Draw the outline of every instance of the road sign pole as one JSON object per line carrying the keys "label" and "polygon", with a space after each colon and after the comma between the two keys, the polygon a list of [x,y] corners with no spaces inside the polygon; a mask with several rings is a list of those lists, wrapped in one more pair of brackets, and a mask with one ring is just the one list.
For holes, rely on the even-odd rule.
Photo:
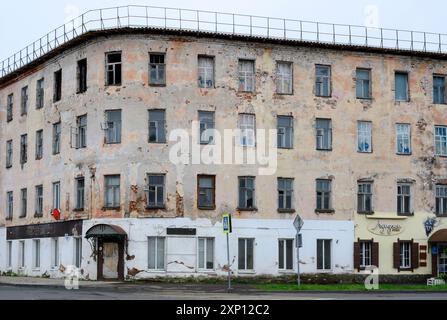
{"label": "road sign pole", "polygon": [[227,233],[227,258],[228,276],[228,291],[232,290],[231,289],[231,276],[230,261],[230,257],[229,240],[229,233]]}
{"label": "road sign pole", "polygon": [[300,249],[300,244],[298,242],[299,237],[299,233],[297,233],[297,246],[296,244],[297,250],[297,284],[299,287],[301,283],[300,278],[300,257],[299,253]]}

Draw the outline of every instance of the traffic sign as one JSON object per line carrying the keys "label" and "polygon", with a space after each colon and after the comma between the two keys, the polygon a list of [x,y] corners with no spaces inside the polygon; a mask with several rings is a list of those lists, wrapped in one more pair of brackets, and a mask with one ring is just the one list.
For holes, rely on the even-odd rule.
{"label": "traffic sign", "polygon": [[223,217],[223,232],[224,234],[228,234],[232,233],[232,227],[231,214],[224,214]]}
{"label": "traffic sign", "polygon": [[293,224],[295,228],[297,231],[298,232],[302,229],[304,222],[304,221],[298,214],[293,223]]}

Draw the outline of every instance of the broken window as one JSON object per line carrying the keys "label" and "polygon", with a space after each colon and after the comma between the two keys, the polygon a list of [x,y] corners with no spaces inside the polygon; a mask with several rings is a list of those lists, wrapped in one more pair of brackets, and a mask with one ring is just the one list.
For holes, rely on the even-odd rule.
{"label": "broken window", "polygon": [[9,122],[13,120],[13,104],[14,96],[13,94],[9,94],[7,98],[7,122]]}
{"label": "broken window", "polygon": [[105,176],[105,202],[104,206],[107,208],[119,208],[120,206],[120,175],[108,175],[110,176]]}
{"label": "broken window", "polygon": [[27,114],[28,110],[28,86],[26,86],[21,89],[21,114],[22,116]]}
{"label": "broken window", "polygon": [[43,130],[39,130],[37,131],[36,132],[36,148],[35,152],[36,152],[35,156],[36,160],[38,160],[42,159],[43,155]]}
{"label": "broken window", "polygon": [[7,194],[7,198],[6,205],[7,203],[6,214],[7,212],[6,219],[8,220],[12,220],[13,218],[13,193],[12,191],[8,191]]}
{"label": "broken window", "polygon": [[445,126],[435,126],[435,155],[442,156],[447,156],[447,127]]}
{"label": "broken window", "polygon": [[10,168],[12,167],[13,155],[13,142],[12,140],[8,140],[6,144],[6,168]]}
{"label": "broken window", "polygon": [[61,122],[60,122],[53,124],[53,140],[52,147],[53,155],[59,154],[60,152],[60,148],[61,130]]}
{"label": "broken window", "polygon": [[87,91],[87,59],[82,59],[77,62],[77,93],[83,93]]}
{"label": "broken window", "polygon": [[122,61],[121,52],[109,52],[111,53],[106,53],[106,85],[110,86],[115,85],[121,85],[122,79]]}
{"label": "broken window", "polygon": [[253,177],[239,177],[239,209],[247,210],[251,210],[255,209],[255,178]]}
{"label": "broken window", "polygon": [[371,122],[363,121],[359,121],[358,124],[358,152],[365,153],[371,153],[372,151],[372,124]]}
{"label": "broken window", "polygon": [[40,217],[38,216],[42,216],[43,212],[43,185],[39,185],[35,187],[35,216]]}
{"label": "broken window", "polygon": [[54,89],[53,102],[57,102],[61,100],[62,94],[62,69],[57,71],[54,74]]}
{"label": "broken window", "polygon": [[25,164],[27,161],[27,151],[28,147],[27,138],[27,134],[23,135],[21,135],[20,152],[20,162],[21,164]]}
{"label": "broken window", "polygon": [[53,186],[53,205],[52,209],[59,209],[61,208],[60,204],[61,190],[60,182],[54,182],[52,186]]}
{"label": "broken window", "polygon": [[240,114],[239,117],[240,142],[241,147],[242,146],[249,147],[254,147],[255,145],[256,138],[255,137],[255,115],[253,114]]}
{"label": "broken window", "polygon": [[331,270],[332,268],[331,260],[332,260],[331,254],[332,240],[328,239],[318,239],[317,242],[317,270]]}
{"label": "broken window", "polygon": [[330,66],[320,65],[316,65],[316,77],[315,92],[316,96],[321,97],[327,97],[331,96],[331,68]]}
{"label": "broken window", "polygon": [[40,239],[34,239],[33,242],[33,265],[32,263],[33,268],[40,268]]}
{"label": "broken window", "polygon": [[27,216],[27,189],[25,188],[23,189],[21,189],[21,199],[20,197],[21,205],[20,214],[20,218],[23,218]]}
{"label": "broken window", "polygon": [[44,105],[44,78],[37,80],[36,89],[36,109],[39,109],[43,107]]}
{"label": "broken window", "polygon": [[316,119],[316,146],[317,150],[331,150],[332,148],[332,123],[331,119]]}
{"label": "broken window", "polygon": [[238,269],[241,270],[253,270],[254,268],[254,239],[240,238],[238,240]]}
{"label": "broken window", "polygon": [[214,238],[199,238],[198,241],[198,268],[201,270],[214,270]]}
{"label": "broken window", "polygon": [[278,242],[278,249],[279,247],[278,255],[279,263],[278,268],[283,271],[288,270],[293,270],[293,264],[294,266],[293,257],[293,252],[294,248],[293,246],[294,240],[292,239],[279,239]]}
{"label": "broken window", "polygon": [[281,210],[289,210],[293,209],[293,188],[294,180],[290,178],[278,178],[278,209]]}
{"label": "broken window", "polygon": [[198,59],[198,84],[200,88],[213,88],[214,86],[214,59],[213,57],[205,56],[199,56]]}
{"label": "broken window", "polygon": [[51,267],[53,268],[57,268],[59,265],[59,243],[58,238],[52,238],[51,241]]}
{"label": "broken window", "polygon": [[255,89],[255,62],[252,60],[241,60],[243,59],[239,60],[239,91],[246,92],[253,92]]}
{"label": "broken window", "polygon": [[121,143],[121,110],[110,110],[105,113],[106,118],[105,131],[105,136],[106,144],[114,144]]}
{"label": "broken window", "polygon": [[79,211],[84,210],[85,202],[85,181],[84,177],[82,177],[76,179],[76,196],[75,209]]}
{"label": "broken window", "polygon": [[360,68],[356,70],[356,95],[358,99],[370,99],[371,97],[371,70],[369,69],[360,69]]}
{"label": "broken window", "polygon": [[404,102],[409,101],[409,94],[408,77],[408,73],[404,72],[396,72],[395,75],[395,100],[398,101],[402,101]]}
{"label": "broken window", "polygon": [[215,176],[205,175],[198,175],[198,209],[215,209]]}
{"label": "broken window", "polygon": [[358,201],[358,213],[371,213],[373,212],[372,205],[372,186],[373,186],[372,182],[359,182],[358,185],[358,197],[357,195]]}
{"label": "broken window", "polygon": [[436,200],[436,215],[441,216],[446,216],[447,214],[447,185],[436,185],[436,192],[435,196]]}
{"label": "broken window", "polygon": [[278,116],[277,121],[277,147],[280,148],[284,148],[289,149],[293,148],[293,117],[289,116]]}
{"label": "broken window", "polygon": [[165,175],[155,174],[148,174],[148,202],[147,204],[148,208],[164,208],[165,204]]}
{"label": "broken window", "polygon": [[166,143],[166,130],[165,111],[163,110],[149,110],[149,142],[152,143]]}
{"label": "broken window", "polygon": [[332,203],[331,199],[332,189],[332,185],[331,187],[332,181],[330,180],[322,179],[318,179],[316,182],[316,201],[317,199],[316,207],[317,211],[327,211],[332,210]]}
{"label": "broken window", "polygon": [[87,130],[87,115],[83,115],[78,117],[77,116],[76,127],[76,147],[77,149],[82,148],[86,148],[87,144],[86,136]]}
{"label": "broken window", "polygon": [[166,83],[166,73],[165,54],[150,54],[150,62],[149,66],[150,74],[150,85],[165,85]]}
{"label": "broken window", "polygon": [[410,124],[396,124],[396,138],[397,150],[397,154],[411,154],[411,128]]}
{"label": "broken window", "polygon": [[409,215],[412,213],[411,204],[411,189],[412,185],[408,183],[398,183],[397,188],[397,213],[400,215]]}
{"label": "broken window", "polygon": [[148,269],[153,270],[161,270],[159,271],[165,270],[165,237],[148,237]]}
{"label": "broken window", "polygon": [[215,113],[210,111],[199,111],[200,133],[199,131],[200,137],[200,144],[206,145],[207,144],[213,144],[214,142],[215,117]]}
{"label": "broken window", "polygon": [[277,81],[276,85],[277,93],[280,94],[292,94],[293,92],[293,64],[290,62],[277,62],[277,77],[276,81]]}

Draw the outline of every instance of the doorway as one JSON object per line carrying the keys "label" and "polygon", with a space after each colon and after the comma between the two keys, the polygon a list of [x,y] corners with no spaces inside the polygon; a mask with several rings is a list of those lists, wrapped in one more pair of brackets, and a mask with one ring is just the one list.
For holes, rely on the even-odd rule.
{"label": "doorway", "polygon": [[124,241],[121,239],[104,239],[98,238],[98,261],[97,265],[98,269],[98,280],[124,280]]}

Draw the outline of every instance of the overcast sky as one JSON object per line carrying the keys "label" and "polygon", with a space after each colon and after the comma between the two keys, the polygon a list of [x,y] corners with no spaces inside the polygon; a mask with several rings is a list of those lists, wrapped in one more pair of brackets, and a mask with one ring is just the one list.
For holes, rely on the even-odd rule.
{"label": "overcast sky", "polygon": [[418,30],[439,33],[447,33],[446,15],[447,9],[447,2],[443,0],[332,0],[217,0],[153,0],[149,1],[101,0],[40,0],[36,1],[24,0],[5,0],[1,2],[0,17],[0,59],[6,58],[65,22],[69,18],[91,9],[121,5],[138,4],[167,7],[174,7],[256,15],[305,20],[347,24],[367,25],[401,29]]}

